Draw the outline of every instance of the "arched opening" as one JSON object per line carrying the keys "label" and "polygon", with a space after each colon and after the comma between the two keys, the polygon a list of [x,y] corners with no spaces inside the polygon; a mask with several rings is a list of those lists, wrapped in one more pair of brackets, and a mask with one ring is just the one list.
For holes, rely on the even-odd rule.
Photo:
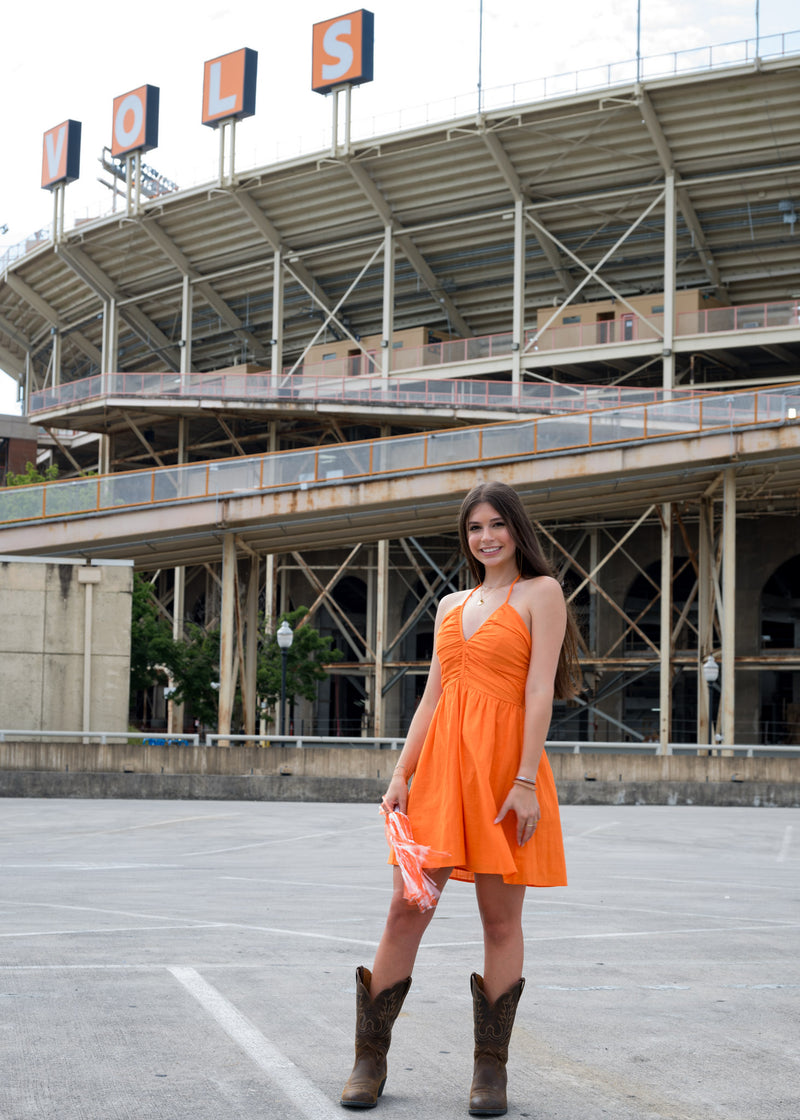
{"label": "arched opening", "polygon": [[[642,634],[646,635],[656,646],[660,646],[661,576],[661,561],[653,561],[632,582],[624,602],[625,613],[636,625],[641,634],[632,629],[625,637],[625,651],[631,654],[646,652],[655,656]],[[645,672],[629,673],[623,692],[622,722],[629,731],[647,741],[656,741],[659,736],[660,714],[659,665],[655,664]],[[697,649],[697,583],[695,571],[687,557],[675,556],[673,560],[671,628],[680,627],[675,635],[675,652]],[[695,669],[678,663],[673,673],[672,684],[671,741],[676,743],[697,741],[697,675]]]}
{"label": "arched opening", "polygon": [[800,671],[790,667],[782,668],[781,661],[797,655],[800,645],[800,553],[782,564],[765,583],[761,593],[760,616],[760,645],[762,653],[773,655],[774,665],[760,673],[760,708],[761,740],[763,744],[800,743]]}
{"label": "arched opening", "polygon": [[[360,736],[365,729],[364,725],[366,694],[365,674],[353,670],[342,672],[334,670],[328,681],[328,711],[327,726],[323,727],[320,719],[319,733],[341,736]],[[333,591],[333,597],[337,605],[352,623],[359,634],[366,634],[367,590],[365,581],[355,576],[345,576],[336,585]],[[342,652],[344,662],[351,663],[357,660],[356,653],[329,615],[320,631],[334,637],[334,646]]]}

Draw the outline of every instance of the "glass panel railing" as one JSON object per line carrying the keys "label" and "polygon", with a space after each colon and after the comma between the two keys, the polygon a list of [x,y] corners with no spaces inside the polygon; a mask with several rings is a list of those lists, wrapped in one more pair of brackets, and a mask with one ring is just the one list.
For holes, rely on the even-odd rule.
{"label": "glass panel railing", "polygon": [[536,433],[536,448],[538,453],[544,453],[590,445],[591,418],[590,414],[578,414],[574,416],[552,418],[537,422]]}
{"label": "glass panel railing", "polygon": [[0,489],[0,523],[36,519],[43,516],[45,487],[41,486],[29,486]]}
{"label": "glass panel railing", "polygon": [[373,448],[372,473],[401,473],[423,469],[425,465],[425,458],[427,437],[412,436],[395,438],[387,441],[374,441]]}
{"label": "glass panel railing", "polygon": [[639,440],[645,436],[646,431],[647,409],[638,407],[631,409],[627,408],[619,411],[601,412],[592,413],[591,442],[593,446],[604,443]]}
{"label": "glass panel railing", "polygon": [[209,463],[207,469],[207,485],[209,494],[256,490],[260,488],[261,482],[261,458],[255,459],[226,460]]}
{"label": "glass panel railing", "polygon": [[153,472],[148,471],[120,475],[104,476],[99,479],[99,506],[105,509],[122,506],[130,506],[150,503],[153,484]]}
{"label": "glass panel railing", "polygon": [[766,306],[766,326],[771,327],[796,326],[800,323],[800,317],[798,313],[799,306],[797,302],[782,303],[770,304]]}
{"label": "glass panel railing", "polygon": [[427,462],[429,467],[448,464],[474,461],[479,457],[480,447],[479,430],[467,428],[453,431],[438,432],[432,433],[428,436]]}
{"label": "glass panel railing", "polygon": [[316,451],[311,449],[307,450],[269,454],[264,456],[260,463],[262,487],[266,489],[307,484],[316,480]]}
{"label": "glass panel railing", "polygon": [[370,472],[371,454],[371,446],[368,442],[350,445],[345,444],[333,447],[327,447],[319,450],[317,470],[319,481],[328,481],[338,478],[347,478],[368,476]]}
{"label": "glass panel railing", "polygon": [[520,457],[531,454],[534,450],[535,424],[529,420],[519,424],[513,423],[487,427],[482,430],[481,452],[483,460]]}
{"label": "glass panel railing", "polygon": [[703,415],[700,399],[685,401],[668,401],[653,405],[647,411],[647,435],[651,437],[697,431],[701,429],[703,421]]}
{"label": "glass panel railing", "polygon": [[48,516],[65,515],[92,511],[98,508],[98,496],[99,478],[76,479],[48,486],[46,490],[46,512]]}

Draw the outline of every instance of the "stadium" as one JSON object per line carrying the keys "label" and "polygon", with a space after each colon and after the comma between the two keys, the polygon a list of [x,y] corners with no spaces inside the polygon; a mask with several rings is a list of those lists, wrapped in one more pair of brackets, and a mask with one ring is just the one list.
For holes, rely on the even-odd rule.
{"label": "stadium", "polygon": [[[800,33],[774,37],[757,56],[673,55],[658,72],[579,74],[490,108],[377,136],[334,135],[330,148],[266,167],[236,167],[233,120],[221,127],[219,173],[213,182],[175,191],[141,164],[141,151],[108,159],[126,189],[117,211],[69,229],[59,219],[59,186],[52,235],[6,258],[0,282],[0,362],[21,384],[28,419],[40,429],[39,465],[58,464],[60,481],[0,494],[0,549],[10,555],[128,559],[149,576],[178,636],[186,619],[222,629],[219,731],[255,733],[258,710],[253,654],[260,607],[268,627],[298,605],[343,654],[312,701],[294,705],[291,730],[302,735],[400,736],[407,727],[428,670],[436,599],[469,583],[454,530],[460,499],[476,481],[497,477],[517,487],[575,605],[582,629],[585,691],[575,705],[557,705],[550,738],[585,742],[780,746],[800,742],[800,266],[795,229],[800,208]],[[149,716],[166,727],[165,701],[154,695]],[[169,710],[178,730],[192,713]],[[237,686],[246,699],[240,717],[233,708]]]}

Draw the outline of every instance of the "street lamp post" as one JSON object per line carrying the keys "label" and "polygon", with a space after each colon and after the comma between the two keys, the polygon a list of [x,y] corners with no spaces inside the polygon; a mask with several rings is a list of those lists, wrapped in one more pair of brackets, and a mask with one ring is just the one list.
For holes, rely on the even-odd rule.
{"label": "street lamp post", "polygon": [[702,674],[707,686],[707,702],[709,725],[709,742],[712,746],[714,742],[713,729],[712,709],[711,698],[712,698],[711,687],[719,678],[719,665],[713,655],[709,655],[702,664]]}
{"label": "street lamp post", "polygon": [[293,642],[293,630],[284,618],[277,632],[276,638],[281,651],[282,662],[281,671],[280,725],[280,735],[285,736],[286,683],[288,654]]}

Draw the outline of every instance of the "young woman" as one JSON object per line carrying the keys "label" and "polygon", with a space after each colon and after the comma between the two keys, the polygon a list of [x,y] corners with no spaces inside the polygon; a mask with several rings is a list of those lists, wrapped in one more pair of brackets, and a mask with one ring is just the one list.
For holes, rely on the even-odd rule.
{"label": "young woman", "polygon": [[[474,1014],[475,1062],[469,1107],[471,1115],[503,1115],[506,1111],[506,1061],[516,1008],[524,985],[522,909],[526,886],[564,886],[566,877],[557,795],[544,747],[554,697],[565,698],[577,692],[576,631],[561,588],[543,554],[517,493],[505,484],[493,482],[476,486],[461,504],[459,538],[477,587],[443,597],[435,620],[435,649],[425,690],[382,804],[385,811],[400,810],[409,816],[415,841],[448,856],[448,866],[434,866],[427,871],[441,889],[449,878],[474,882],[484,938],[483,976],[471,975]],[[408,991],[417,950],[434,911],[421,912],[404,899],[402,875],[395,866],[393,899],[372,969],[357,969],[356,1063],[340,1100],[345,1107],[374,1108],[385,1081],[392,1027]]]}

